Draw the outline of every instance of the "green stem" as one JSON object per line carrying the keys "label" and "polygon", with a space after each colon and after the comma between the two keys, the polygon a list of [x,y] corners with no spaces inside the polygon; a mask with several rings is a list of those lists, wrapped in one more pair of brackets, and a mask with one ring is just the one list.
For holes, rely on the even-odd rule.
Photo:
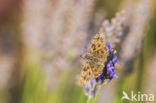
{"label": "green stem", "polygon": [[97,92],[94,98],[92,103],[96,103],[96,101],[99,95],[100,91],[102,87],[102,85],[99,85],[98,91]]}
{"label": "green stem", "polygon": [[90,99],[89,95],[86,103],[90,103],[91,101],[91,97]]}

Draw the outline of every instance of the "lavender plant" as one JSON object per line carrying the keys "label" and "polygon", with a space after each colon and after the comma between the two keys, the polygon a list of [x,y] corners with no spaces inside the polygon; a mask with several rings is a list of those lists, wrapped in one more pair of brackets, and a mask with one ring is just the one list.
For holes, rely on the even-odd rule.
{"label": "lavender plant", "polygon": [[[91,103],[90,102],[92,98],[93,103],[95,103],[98,96],[100,92],[100,90],[103,84],[110,82],[112,79],[117,78],[117,76],[116,71],[115,73],[116,68],[115,66],[120,63],[119,62],[118,59],[116,55],[116,51],[113,47],[112,44],[114,45],[119,42],[118,41],[119,37],[122,36],[122,32],[123,30],[122,28],[124,20],[125,20],[124,15],[124,11],[121,11],[123,12],[117,14],[116,17],[111,20],[111,24],[108,20],[105,20],[101,28],[100,27],[100,32],[104,33],[102,35],[106,38],[101,38],[105,41],[102,41],[107,43],[103,45],[105,45],[107,49],[103,49],[105,50],[105,54],[103,51],[104,54],[101,54],[106,56],[106,60],[103,62],[104,66],[102,68],[102,72],[95,76],[91,76],[91,77],[89,76],[92,71],[94,75],[94,67],[91,66],[91,72],[88,71],[90,70],[85,69],[85,66],[83,67],[84,69],[82,69],[81,78],[82,78],[81,82],[83,82],[85,81],[85,83],[83,83],[83,85],[85,93],[88,97],[87,103]],[[95,46],[100,44],[96,43],[96,38],[99,38],[100,40],[100,37],[96,37],[97,35],[96,33],[96,35],[91,42],[90,47],[88,53],[91,53],[89,54],[93,53],[93,55],[96,58],[98,54],[96,54],[96,52],[99,53],[102,48],[96,51],[97,47]],[[88,76],[83,76],[88,74],[83,71],[87,71],[89,73]],[[92,50],[91,50],[93,46],[93,52],[91,52]],[[95,54],[94,55],[94,51],[95,49]],[[93,63],[91,60],[90,58],[91,63]],[[88,67],[86,66],[86,68],[90,68]],[[86,56],[87,60],[89,57],[87,58]],[[99,69],[101,68],[96,68]],[[95,70],[98,71],[100,70]],[[91,65],[90,63],[89,65]],[[98,42],[98,39],[97,40]]]}
{"label": "lavender plant", "polygon": [[[98,30],[101,32],[105,35],[105,39],[107,44],[106,45],[109,51],[109,54],[107,56],[107,60],[104,64],[103,72],[98,76],[93,78],[85,85],[84,84],[85,94],[91,98],[94,98],[94,102],[96,101],[98,93],[100,93],[96,91],[101,91],[98,89],[102,87],[100,86],[106,82],[111,81],[112,79],[117,77],[117,76],[115,72],[115,65],[119,63],[116,54],[115,56],[114,48],[112,48],[112,44],[115,48],[116,44],[120,43],[120,40],[124,38],[122,37],[126,35],[124,31],[126,26],[129,26],[126,24],[132,24],[130,23],[128,23],[128,19],[126,18],[129,18],[133,15],[128,15],[126,11],[125,12],[124,10],[119,13],[117,13],[115,17],[111,19],[110,23],[109,20],[104,20],[104,21],[100,29]],[[139,11],[142,6],[143,8],[144,3],[148,3],[150,2],[148,0],[144,0],[146,1],[143,1],[143,4],[137,5],[138,9],[136,9],[136,13],[137,11],[139,16]],[[148,13],[147,17],[145,17],[139,20],[144,20],[141,22],[138,23],[146,23],[143,21],[146,21],[148,19],[149,15]],[[138,24],[138,27],[143,28],[144,28],[145,24],[142,25]],[[149,7],[145,6],[146,8],[146,10],[142,10],[145,12],[149,10]],[[127,38],[131,37],[133,35],[137,33],[134,33],[130,35],[128,34]],[[128,28],[131,28],[131,31],[134,31],[138,29],[135,29],[134,30],[133,26]],[[121,60],[122,63],[122,66],[127,60],[124,59],[125,60]],[[123,57],[120,59],[122,59],[127,56],[120,55]],[[137,49],[132,49],[134,50],[129,50],[129,52],[135,50]],[[131,40],[129,39],[125,40],[123,41],[126,42],[127,42],[127,40]],[[139,43],[136,47],[137,48],[139,47]],[[127,49],[121,49],[125,51],[126,50],[127,52]],[[128,56],[132,57],[134,56],[130,55]],[[90,102],[90,99],[88,99],[88,102]],[[142,34],[144,33],[140,33],[138,34]],[[125,46],[123,47],[128,47],[126,46]],[[133,25],[133,20],[132,22]],[[135,27],[136,28],[136,24]],[[141,30],[140,32],[142,32]],[[130,31],[129,33],[131,33]],[[130,45],[132,44],[128,44]],[[126,65],[125,63],[124,65]],[[134,20],[135,22],[135,19]],[[131,42],[128,42],[129,43]]]}
{"label": "lavender plant", "polygon": [[90,84],[85,85],[84,90],[85,88],[85,94],[92,98],[96,97],[95,98],[93,101],[95,102],[97,98],[99,92],[103,84],[106,83],[110,82],[112,79],[117,78],[117,75],[115,71],[115,65],[119,63],[117,57],[114,52],[114,49],[113,49],[111,44],[109,43],[106,45],[109,50],[109,53],[107,57],[107,61],[104,63],[104,67],[102,72],[98,77],[94,78],[92,78],[90,82],[88,83]]}

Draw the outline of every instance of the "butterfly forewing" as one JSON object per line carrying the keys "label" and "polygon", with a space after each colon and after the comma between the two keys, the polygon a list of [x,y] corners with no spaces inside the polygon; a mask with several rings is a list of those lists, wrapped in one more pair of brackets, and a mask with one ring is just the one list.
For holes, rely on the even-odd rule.
{"label": "butterfly forewing", "polygon": [[88,52],[89,53],[93,55],[97,58],[103,61],[106,61],[106,58],[108,54],[108,50],[106,46],[105,47],[104,36],[102,34],[98,33],[98,35],[97,33],[91,42],[89,47]]}

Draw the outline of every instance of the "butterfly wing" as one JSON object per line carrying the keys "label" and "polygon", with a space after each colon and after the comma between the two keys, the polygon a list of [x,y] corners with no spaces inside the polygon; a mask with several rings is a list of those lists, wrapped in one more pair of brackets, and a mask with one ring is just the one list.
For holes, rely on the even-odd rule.
{"label": "butterfly wing", "polygon": [[93,65],[91,69],[92,69],[94,76],[97,77],[101,74],[104,66],[104,62],[106,61],[108,53],[108,49],[105,44],[104,39],[104,35],[100,34],[102,33],[97,33],[93,39],[92,40],[89,47],[88,52],[88,53],[93,55],[94,57],[98,59],[98,62],[95,62],[97,63]]}
{"label": "butterfly wing", "polygon": [[89,47],[88,52],[89,53],[91,54],[102,61],[103,62],[105,62],[108,54],[108,48],[106,46],[104,39],[104,35],[100,34],[102,33],[97,33],[93,39],[92,40]]}
{"label": "butterfly wing", "polygon": [[81,83],[83,84],[89,81],[94,77],[98,77],[102,72],[104,67],[104,63],[106,60],[108,54],[108,50],[106,46],[105,47],[104,36],[101,34],[99,33],[98,32],[92,40],[89,47],[87,55],[85,58],[86,58],[86,62],[83,66],[82,70],[81,71]]}
{"label": "butterfly wing", "polygon": [[91,69],[94,76],[94,77],[98,77],[102,72],[103,70],[104,64],[99,65],[97,64],[93,64],[92,62],[91,67]]}
{"label": "butterfly wing", "polygon": [[92,71],[91,66],[92,65],[88,60],[83,66],[81,72],[81,83],[84,84],[90,80],[94,77],[94,75]]}

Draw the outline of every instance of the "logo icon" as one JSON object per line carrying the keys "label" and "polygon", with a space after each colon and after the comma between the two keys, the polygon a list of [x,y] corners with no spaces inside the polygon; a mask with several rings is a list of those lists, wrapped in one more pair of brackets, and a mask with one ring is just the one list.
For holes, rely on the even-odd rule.
{"label": "logo icon", "polygon": [[123,95],[122,100],[125,99],[129,100],[130,102],[130,99],[125,91],[123,91]]}

